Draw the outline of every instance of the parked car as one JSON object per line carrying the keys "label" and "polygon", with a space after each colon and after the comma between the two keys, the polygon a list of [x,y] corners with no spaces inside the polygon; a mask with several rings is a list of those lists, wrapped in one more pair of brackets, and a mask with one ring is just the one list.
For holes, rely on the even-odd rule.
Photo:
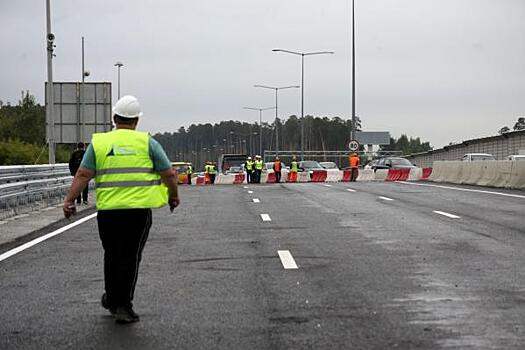
{"label": "parked car", "polygon": [[329,170],[339,170],[338,166],[333,162],[321,162],[319,163],[324,169]]}
{"label": "parked car", "polygon": [[509,155],[507,159],[513,161],[525,161],[525,155]]}
{"label": "parked car", "polygon": [[473,161],[481,161],[496,160],[494,156],[492,154],[484,153],[468,153],[463,156],[462,161],[470,162]]}
{"label": "parked car", "polygon": [[188,166],[193,164],[186,162],[172,162],[172,167],[177,171],[178,177],[178,183],[181,184],[183,183],[187,183],[187,175]]}
{"label": "parked car", "polygon": [[228,170],[224,173],[227,174],[239,174],[244,172],[244,165],[239,165],[241,166],[230,166]]}
{"label": "parked car", "polygon": [[378,159],[376,163],[371,164],[371,168],[375,171],[378,169],[389,169],[394,168],[392,169],[407,168],[413,168],[417,167],[414,164],[410,163],[410,161],[404,158],[398,157],[386,157]]}

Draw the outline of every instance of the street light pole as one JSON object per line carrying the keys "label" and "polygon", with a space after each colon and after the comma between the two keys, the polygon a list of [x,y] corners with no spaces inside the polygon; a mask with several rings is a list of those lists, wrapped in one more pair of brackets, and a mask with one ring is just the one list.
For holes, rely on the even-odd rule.
{"label": "street light pole", "polygon": [[47,44],[47,76],[48,74],[47,90],[48,104],[46,109],[48,125],[48,160],[49,164],[54,165],[55,163],[55,140],[54,135],[55,131],[54,118],[54,98],[53,75],[53,67],[52,63],[55,37],[51,30],[51,17],[50,0],[46,0],[46,16],[47,32],[46,36]]}
{"label": "street light pole", "polygon": [[243,107],[243,109],[255,110],[259,111],[259,155],[263,156],[262,155],[262,111],[264,110],[268,110],[276,108],[274,107],[261,108],[249,107]]}
{"label": "street light pole", "polygon": [[351,136],[351,140],[355,140],[356,117],[355,112],[355,13],[354,0],[352,0],[352,123]]}
{"label": "street light pole", "polygon": [[121,63],[123,62],[117,61],[114,66],[116,66],[118,71],[118,99],[120,99],[120,71],[121,67],[125,64]]}
{"label": "street light pole", "polygon": [[279,149],[279,141],[277,119],[278,121],[278,90],[293,88],[297,88],[301,87],[297,85],[281,87],[275,87],[262,85],[256,84],[258,85],[254,85],[254,87],[264,88],[268,89],[272,89],[275,90],[275,128],[276,144],[275,148],[276,152],[276,155],[278,155]]}
{"label": "street light pole", "polygon": [[298,52],[282,49],[273,49],[272,52],[282,52],[301,56],[301,160],[304,160],[304,57],[312,55],[331,54],[335,53],[332,51],[307,52]]}

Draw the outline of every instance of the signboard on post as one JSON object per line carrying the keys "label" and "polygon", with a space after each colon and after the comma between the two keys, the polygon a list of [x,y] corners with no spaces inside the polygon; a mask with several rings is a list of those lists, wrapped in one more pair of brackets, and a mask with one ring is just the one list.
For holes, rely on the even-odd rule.
{"label": "signboard on post", "polygon": [[[110,131],[112,127],[111,117],[112,117],[111,109],[112,105],[111,100],[111,82],[54,82],[54,112],[53,114],[55,129],[54,137],[55,143],[75,144],[79,142],[89,143],[93,133]],[[49,103],[47,93],[47,82],[45,100],[46,106]]]}
{"label": "signboard on post", "polygon": [[369,145],[390,145],[390,132],[370,132],[356,131],[356,139],[360,144]]}
{"label": "signboard on post", "polygon": [[359,142],[355,141],[357,140],[354,140],[350,141],[350,142],[348,146],[350,151],[354,152],[358,150],[359,150],[359,146],[360,146]]}

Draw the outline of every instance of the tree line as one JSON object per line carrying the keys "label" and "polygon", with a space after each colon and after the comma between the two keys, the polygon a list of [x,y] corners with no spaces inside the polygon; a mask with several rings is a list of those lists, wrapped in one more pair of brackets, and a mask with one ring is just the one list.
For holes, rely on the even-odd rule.
{"label": "tree line", "polygon": [[[268,150],[273,150],[299,152],[301,148],[301,120],[293,114],[284,120],[278,119],[271,123],[250,123],[231,120],[214,123],[192,124],[188,127],[180,127],[177,131],[160,133],[153,135],[161,144],[172,161],[190,161],[198,166],[208,160],[217,160],[221,153],[241,153],[254,156]],[[25,90],[16,105],[0,103],[0,165],[19,164],[47,164],[48,158],[45,130],[45,107],[37,103],[35,97]],[[306,151],[334,151],[346,149],[353,126],[351,120],[338,117],[317,117],[308,115],[304,119],[304,142]],[[428,142],[421,142],[419,138],[412,138],[402,135],[399,139],[391,138],[390,145],[382,147],[386,150],[398,150],[406,154],[425,151],[432,149]],[[57,145],[56,158],[58,162],[67,162],[74,145]],[[361,121],[357,116],[355,130],[361,130]]]}

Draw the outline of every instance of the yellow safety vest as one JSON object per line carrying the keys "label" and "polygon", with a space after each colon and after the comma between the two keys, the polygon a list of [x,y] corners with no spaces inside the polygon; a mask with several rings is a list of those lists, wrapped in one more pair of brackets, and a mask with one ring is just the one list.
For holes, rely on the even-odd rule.
{"label": "yellow safety vest", "polygon": [[291,163],[291,167],[290,171],[293,172],[298,172],[298,165],[297,161],[292,161]]}
{"label": "yellow safety vest", "polygon": [[255,163],[255,169],[258,170],[262,170],[263,168],[263,161],[261,160],[256,160]]}
{"label": "yellow safety vest", "polygon": [[149,134],[127,129],[118,129],[110,132],[93,134],[92,141],[96,162],[96,173],[95,178],[97,199],[96,204],[98,210],[146,208],[160,208],[168,203],[168,189],[162,182],[159,174],[154,172],[153,163],[149,155]]}
{"label": "yellow safety vest", "polygon": [[247,171],[249,171],[253,170],[253,166],[254,164],[252,160],[247,160],[246,163],[246,167]]}

